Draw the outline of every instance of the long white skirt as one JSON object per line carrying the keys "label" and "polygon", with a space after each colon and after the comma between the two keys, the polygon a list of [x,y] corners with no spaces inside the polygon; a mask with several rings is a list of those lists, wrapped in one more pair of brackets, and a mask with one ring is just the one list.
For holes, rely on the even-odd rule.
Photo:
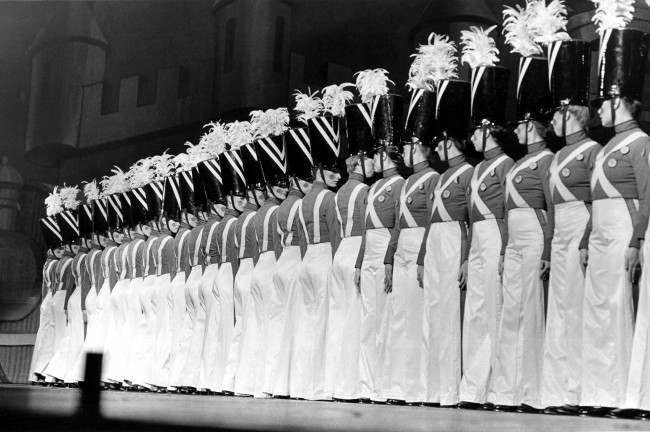
{"label": "long white skirt", "polygon": [[292,397],[316,400],[330,399],[332,395],[325,390],[325,356],[326,328],[328,308],[328,289],[332,260],[331,243],[308,244],[299,275],[299,291],[295,297],[296,317],[294,339],[291,355],[290,384],[290,393]]}
{"label": "long white skirt", "polygon": [[157,275],[148,275],[142,281],[137,291],[138,296],[137,301],[141,309],[141,313],[136,316],[134,344],[131,349],[131,363],[132,367],[131,378],[133,384],[144,386],[150,381],[155,343],[155,332],[156,320],[154,304],[154,296],[157,279]]}
{"label": "long white skirt", "polygon": [[582,318],[582,305],[584,293],[584,276],[580,261],[579,246],[589,218],[589,213],[583,201],[574,201],[559,204],[554,207],[555,217],[555,226],[551,249],[551,267],[548,291],[548,299],[542,375],[542,393],[541,402],[542,406],[561,406],[566,404],[577,405],[580,397],[580,369]]}
{"label": "long white skirt", "polygon": [[178,271],[171,283],[171,308],[170,321],[172,340],[170,362],[170,378],[169,387],[187,386],[187,382],[183,378],[181,374],[184,365],[187,358],[187,352],[189,348],[189,338],[191,334],[191,320],[188,309],[188,279],[192,285],[198,281],[196,271],[191,280],[186,275],[184,271]]}
{"label": "long white skirt", "polygon": [[110,311],[107,317],[108,325],[105,342],[104,357],[104,368],[102,372],[102,381],[108,381],[121,382],[123,378],[121,375],[121,369],[123,361],[122,357],[126,343],[125,338],[126,307],[127,303],[126,298],[130,281],[129,279],[120,279],[116,284],[110,294],[110,300],[109,304]]}
{"label": "long white skirt", "polygon": [[172,309],[171,288],[171,275],[169,273],[157,276],[152,298],[155,317],[155,344],[153,354],[152,369],[148,384],[166,388],[169,384],[169,376],[171,368],[170,360],[171,356],[172,339],[171,318]]}
{"label": "long white skirt", "polygon": [[251,353],[255,361],[254,368],[254,372],[255,386],[254,395],[260,397],[264,396],[270,392],[265,391],[265,384],[266,354],[269,348],[272,332],[280,329],[271,329],[271,303],[273,303],[273,309],[277,311],[278,307],[278,302],[275,296],[275,287],[273,281],[273,276],[276,264],[275,251],[266,251],[260,255],[252,273],[251,286],[251,292],[255,317],[257,328],[257,334],[251,336],[251,339],[257,340]]}
{"label": "long white skirt", "polygon": [[270,394],[284,396],[289,396],[289,375],[291,356],[290,356],[294,333],[299,324],[295,320],[293,301],[302,259],[299,246],[285,246],[275,266],[273,277],[274,287],[268,303],[268,310],[266,363],[264,391]]}
{"label": "long white skirt", "polygon": [[624,407],[629,408],[650,411],[650,312],[650,296],[648,292],[650,288],[650,225],[645,234],[645,241],[643,247],[643,259],[642,266],[643,270],[639,284],[639,296],[632,348],[630,365],[628,377],[626,399]]}
{"label": "long white skirt", "polygon": [[217,341],[216,353],[213,360],[204,361],[203,367],[206,371],[206,382],[205,387],[216,392],[227,390],[224,385],[225,379],[225,372],[235,329],[235,313],[241,309],[235,306],[234,291],[234,279],[232,265],[230,262],[220,264],[218,269],[217,276],[214,282],[212,290],[216,301],[215,307],[219,316],[216,335]]}
{"label": "long white skirt", "polygon": [[188,328],[189,334],[185,360],[181,373],[180,381],[183,385],[195,388],[199,388],[199,381],[201,358],[201,354],[203,347],[203,339],[205,327],[205,305],[202,299],[201,292],[201,288],[203,281],[203,265],[198,265],[193,267],[186,283],[186,302],[187,306],[186,319],[188,322]]}
{"label": "long white skirt", "polygon": [[394,259],[392,291],[388,296],[383,320],[386,326],[385,353],[381,367],[382,392],[387,399],[403,400],[407,402],[423,402],[426,398],[426,369],[428,350],[424,333],[423,317],[424,311],[424,293],[417,280],[417,260],[425,228],[418,227],[414,228],[405,228],[400,231],[397,248]]}
{"label": "long white skirt", "polygon": [[251,290],[253,270],[253,258],[245,258],[240,261],[240,267],[235,279],[235,295],[241,297],[241,318],[242,324],[237,367],[235,376],[234,391],[237,394],[250,395],[255,395],[256,383],[256,365],[259,360],[261,353],[260,346],[261,342],[259,325],[256,314],[253,296]]}
{"label": "long white skirt", "polygon": [[143,277],[137,277],[130,280],[129,286],[125,296],[125,320],[124,335],[125,341],[123,355],[122,353],[123,360],[121,364],[121,375],[124,381],[134,383],[136,374],[139,374],[136,362],[136,351],[142,341],[142,322],[144,321],[143,312],[143,306],[141,301],[142,289],[144,282]]}
{"label": "long white skirt", "polygon": [[65,290],[57,290],[53,297],[54,325],[54,334],[53,355],[48,364],[44,372],[47,375],[51,378],[56,378],[63,379],[65,371],[65,350],[67,343],[67,335],[68,331],[66,314],[64,309],[66,292]]}
{"label": "long white skirt", "polygon": [[498,271],[498,264],[502,242],[497,221],[493,219],[488,219],[472,223],[472,240],[468,260],[468,279],[463,321],[463,338],[462,342],[463,374],[461,381],[459,397],[461,401],[477,403],[485,403],[487,399],[487,391],[496,349],[497,329],[502,301],[502,294]]}
{"label": "long white skirt", "polygon": [[361,236],[343,238],[334,256],[332,267],[332,275],[329,288],[329,305],[326,352],[326,379],[328,391],[340,399],[359,399],[359,351],[361,331],[360,325],[361,317],[361,297],[354,282],[355,265],[362,240]]}
{"label": "long white skirt", "polygon": [[534,209],[526,208],[518,208],[508,211],[508,243],[505,251],[503,277],[503,303],[496,347],[497,350],[492,374],[488,401],[498,405],[516,406],[524,404],[541,409],[540,395],[544,332],[544,298],[543,285],[540,275],[541,260],[544,244],[543,231]]}
{"label": "long white skirt", "polygon": [[219,263],[212,263],[205,268],[200,285],[200,290],[201,304],[204,309],[205,319],[201,343],[202,347],[200,358],[198,381],[196,387],[200,389],[216,390],[210,387],[208,378],[217,360],[220,342],[219,337],[219,328],[220,312],[219,307],[218,292],[215,285],[218,275],[219,267]]}
{"label": "long white skirt", "polygon": [[[222,385],[223,391],[235,392],[235,383],[239,367],[243,342],[243,338],[245,315],[244,308],[246,307],[245,303],[248,301],[250,280],[253,265],[252,258],[241,259],[233,282],[234,304],[234,319],[235,323],[230,340]],[[246,292],[241,290],[245,288]]]}
{"label": "long white skirt", "polygon": [[589,242],[589,259],[586,274],[583,310],[581,380],[581,406],[592,406],[617,407],[624,406],[625,402],[633,334],[633,309],[632,288],[624,267],[625,254],[633,233],[633,226],[626,203],[623,199],[595,200],[592,205],[592,229]]}
{"label": "long white skirt", "polygon": [[36,337],[30,369],[29,376],[29,380],[37,380],[43,373],[49,362],[54,354],[54,333],[55,331],[53,295],[49,289],[44,297],[43,297],[40,308],[39,326]]}
{"label": "long white skirt", "polygon": [[381,323],[385,307],[387,295],[384,290],[385,272],[384,259],[390,239],[390,231],[384,228],[366,230],[366,237],[365,252],[361,268],[361,310],[359,364],[360,384],[359,397],[376,401],[385,401],[385,397],[381,393],[379,374],[384,349],[385,333],[386,328],[382,328]]}
{"label": "long white skirt", "polygon": [[461,221],[435,223],[431,225],[427,239],[423,278],[425,303],[424,322],[429,354],[427,364],[427,393],[426,402],[444,405],[453,405],[459,402],[458,394],[461,376],[461,327],[460,290],[458,275],[461,263],[462,233]]}

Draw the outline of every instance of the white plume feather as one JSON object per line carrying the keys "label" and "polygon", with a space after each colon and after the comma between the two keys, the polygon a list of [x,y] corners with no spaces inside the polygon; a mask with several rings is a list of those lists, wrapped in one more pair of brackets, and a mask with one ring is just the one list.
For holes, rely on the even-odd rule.
{"label": "white plume feather", "polygon": [[494,39],[488,35],[497,27],[495,25],[485,29],[471,25],[470,30],[465,30],[461,31],[462,56],[461,61],[468,64],[472,68],[476,68],[482,66],[494,66],[499,60],[498,55],[500,51],[496,48]]}
{"label": "white plume feather", "polygon": [[596,10],[592,20],[595,24],[598,32],[600,34],[609,29],[624,29],[632,21],[635,9],[635,0],[591,0],[596,6]]}
{"label": "white plume feather", "polygon": [[506,6],[503,11],[503,32],[505,35],[505,42],[511,46],[511,52],[520,54],[522,56],[527,57],[542,53],[542,49],[534,39],[533,29],[531,26],[531,1],[527,0],[525,7],[518,5],[514,7]]}
{"label": "white plume feather", "polygon": [[317,97],[318,92],[310,93],[303,93],[299,91],[294,92],[295,104],[295,111],[299,113],[297,117],[298,120],[306,124],[308,120],[320,116],[324,109],[324,104],[321,98]]}
{"label": "white plume feather", "polygon": [[333,116],[342,117],[345,113],[345,107],[354,97],[353,93],[345,89],[348,87],[354,87],[354,84],[350,83],[343,83],[341,84],[335,84],[327,86],[322,90],[323,96],[323,101],[325,112],[332,114]]}
{"label": "white plume feather", "polygon": [[98,187],[97,183],[95,179],[85,183],[83,190],[87,203],[92,201],[100,198],[100,191]]}
{"label": "white plume feather", "polygon": [[127,173],[127,178],[129,182],[130,189],[134,189],[142,187],[154,180],[153,179],[155,174],[154,160],[151,156],[140,160],[130,167]]}
{"label": "white plume feather", "polygon": [[355,73],[357,89],[361,97],[362,102],[366,103],[370,103],[375,96],[381,96],[389,93],[388,82],[394,84],[394,82],[388,78],[388,71],[381,68],[369,69]]}
{"label": "white plume feather", "polygon": [[252,142],[253,142],[253,133],[251,123],[247,121],[236,121],[226,124],[227,142],[230,145],[231,149],[238,149],[243,146]]}
{"label": "white plume feather", "polygon": [[534,36],[534,41],[546,45],[556,41],[570,39],[570,35],[566,32],[567,18],[567,10],[563,0],[553,0],[547,5],[545,0],[531,0],[528,7],[529,11],[529,25]]}
{"label": "white plume feather", "polygon": [[64,208],[68,210],[73,210],[77,209],[80,202],[78,198],[80,193],[80,189],[76,186],[64,186],[60,190],[60,197]]}
{"label": "white plume feather", "polygon": [[57,187],[54,187],[53,191],[46,197],[44,201],[46,208],[46,216],[53,216],[63,211],[64,209],[62,200]]}
{"label": "white plume feather", "polygon": [[200,144],[204,146],[205,150],[214,158],[223,152],[225,148],[226,138],[227,135],[224,123],[218,122],[211,122],[204,126],[208,128],[208,132],[201,137]]}
{"label": "white plume feather", "polygon": [[152,179],[155,181],[161,181],[166,177],[173,173],[175,166],[173,156],[165,152],[161,155],[151,156],[151,162],[154,172]]}
{"label": "white plume feather", "polygon": [[448,79],[457,78],[457,49],[454,42],[449,40],[449,36],[431,33],[428,39],[428,43],[419,46],[416,53],[411,56],[414,58],[409,71],[409,78],[406,85],[412,90],[421,89],[432,91],[436,88],[441,81]]}
{"label": "white plume feather", "polygon": [[255,140],[267,137],[280,135],[287,130],[289,121],[289,114],[287,108],[282,107],[275,109],[268,109],[264,111],[259,110],[250,112],[250,121],[254,137]]}
{"label": "white plume feather", "polygon": [[125,192],[129,190],[129,182],[126,174],[119,167],[115,166],[110,171],[114,174],[109,176],[105,176],[101,181],[102,188],[102,192],[103,196],[105,196],[117,193]]}

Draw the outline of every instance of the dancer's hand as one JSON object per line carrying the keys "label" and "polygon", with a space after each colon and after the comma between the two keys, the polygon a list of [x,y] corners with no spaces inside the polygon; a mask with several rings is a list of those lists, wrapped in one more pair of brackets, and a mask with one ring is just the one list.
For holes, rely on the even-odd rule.
{"label": "dancer's hand", "polygon": [[357,288],[358,293],[361,294],[360,284],[361,280],[361,270],[357,268],[355,268],[354,279],[354,283]]}
{"label": "dancer's hand", "polygon": [[419,287],[423,289],[423,283],[424,269],[423,265],[418,265],[417,268],[417,282],[418,280]]}
{"label": "dancer's hand", "polygon": [[393,266],[390,264],[386,264],[385,267],[385,284],[384,282],[385,287],[384,288],[386,293],[388,294],[392,292],[392,284]]}
{"label": "dancer's hand", "polygon": [[465,260],[461,265],[459,269],[458,281],[460,290],[465,290],[467,285],[467,279],[468,267],[467,260]]}
{"label": "dancer's hand", "polygon": [[540,269],[540,279],[543,280],[547,280],[549,276],[551,266],[550,261],[546,260],[541,260]]}

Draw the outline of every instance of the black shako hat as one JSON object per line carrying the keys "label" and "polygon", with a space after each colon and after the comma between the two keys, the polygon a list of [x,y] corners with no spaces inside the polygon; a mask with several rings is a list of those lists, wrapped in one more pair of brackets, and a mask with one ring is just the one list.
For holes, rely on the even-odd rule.
{"label": "black shako hat", "polygon": [[314,180],[313,171],[314,164],[311,151],[311,142],[306,128],[302,127],[289,129],[285,134],[285,143],[287,155],[287,173],[291,176],[310,183]]}
{"label": "black shako hat", "polygon": [[55,217],[50,216],[39,219],[39,225],[45,242],[48,248],[53,250],[61,246],[63,242],[63,238],[58,224]]}
{"label": "black shako hat", "polygon": [[79,205],[78,210],[78,214],[79,236],[85,238],[89,236],[94,232],[93,223],[93,212],[92,203],[85,203]]}
{"label": "black shako hat", "polygon": [[436,140],[443,137],[446,132],[448,137],[453,137],[459,140],[464,139],[470,126],[470,114],[469,110],[470,92],[470,86],[469,82],[460,80],[444,80],[440,84],[436,93],[435,117],[434,130],[434,139],[431,144],[436,145]]}
{"label": "black shako hat", "polygon": [[287,158],[286,147],[284,141],[284,134],[279,136],[271,136],[260,139],[255,142],[255,146],[259,162],[264,178],[264,183],[269,186],[273,186],[288,187],[287,164]]}
{"label": "black shako hat", "polygon": [[179,171],[176,176],[178,180],[178,184],[180,197],[180,209],[183,211],[193,213],[195,210],[195,191],[194,172],[192,168],[187,170]]}
{"label": "black shako hat", "polygon": [[323,169],[330,171],[339,172],[340,168],[339,160],[340,154],[340,118],[332,115],[327,115],[308,119],[308,128],[311,145],[311,153],[314,165]]}
{"label": "black shako hat", "polygon": [[164,181],[153,181],[144,186],[143,188],[145,192],[147,204],[147,221],[158,221],[161,215],[163,208],[164,186]]}
{"label": "black shako hat", "polygon": [[197,168],[200,174],[201,180],[205,191],[206,199],[215,204],[226,204],[225,197],[223,190],[223,181],[221,169],[221,165],[218,158],[202,161],[197,164]]}
{"label": "black shako hat", "polygon": [[133,227],[139,224],[146,224],[149,220],[149,210],[148,206],[147,195],[145,187],[141,187],[130,190],[127,194],[130,199],[131,203],[131,211]]}
{"label": "black shako hat", "polygon": [[640,31],[631,29],[607,29],[601,34],[598,62],[598,97],[597,102],[607,99],[614,95],[628,97],[638,101],[642,100],[644,82],[649,42],[648,35]]}
{"label": "black shako hat", "polygon": [[402,138],[404,130],[403,99],[400,95],[390,94],[374,97],[372,103],[373,122],[374,140],[374,146],[375,150],[385,149],[387,147],[401,147],[402,143]]}
{"label": "black shako hat", "polygon": [[171,220],[180,221],[181,211],[182,205],[180,191],[180,184],[178,174],[171,174],[165,178],[163,197],[163,213],[166,218]]}
{"label": "black shako hat", "polygon": [[348,151],[350,155],[362,154],[371,156],[374,149],[374,143],[373,116],[372,107],[376,107],[376,104],[358,103],[347,105],[345,108],[346,133],[348,146]]}
{"label": "black shako hat", "polygon": [[252,142],[241,147],[241,155],[243,166],[243,171],[246,181],[246,183],[249,189],[253,189],[266,190],[265,186],[264,177],[255,144]]}
{"label": "black shako hat", "polygon": [[57,224],[58,224],[63,243],[71,243],[76,241],[79,237],[79,227],[76,210],[65,210],[61,212],[56,214],[55,216]]}
{"label": "black shako hat", "polygon": [[550,44],[547,52],[548,56],[548,66],[549,70],[548,81],[551,93],[552,107],[557,108],[564,104],[585,106],[589,106],[590,67],[591,63],[590,59],[591,51],[589,42],[580,40],[567,40],[563,41],[556,41]]}
{"label": "black shako hat", "polygon": [[505,125],[507,96],[508,90],[509,70],[500,66],[481,66],[471,70],[470,91],[470,110],[471,126],[476,127],[481,126],[483,119],[492,123],[503,126]]}
{"label": "black shako hat", "polygon": [[547,85],[548,69],[548,63],[546,58],[529,56],[531,57],[520,57],[519,62],[517,79],[516,98],[517,103],[516,107],[517,121],[530,120],[547,121],[553,109],[552,101],[549,86]]}
{"label": "black shako hat", "polygon": [[102,235],[107,235],[109,227],[108,203],[106,198],[100,198],[92,201],[91,206],[92,204],[93,228],[95,233]]}
{"label": "black shako hat", "polygon": [[223,190],[226,195],[232,195],[247,198],[247,187],[246,178],[244,174],[244,168],[241,154],[241,150],[237,149],[225,150],[220,156],[219,159],[223,181]]}

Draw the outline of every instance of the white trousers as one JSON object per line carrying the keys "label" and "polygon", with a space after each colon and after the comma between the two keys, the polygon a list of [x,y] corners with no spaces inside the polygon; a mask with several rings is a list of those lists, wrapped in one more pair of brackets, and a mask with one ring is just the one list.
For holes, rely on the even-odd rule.
{"label": "white trousers", "polygon": [[290,393],[292,397],[314,400],[322,400],[329,399],[333,396],[325,389],[325,357],[326,331],[328,307],[328,296],[327,292],[332,262],[332,254],[330,242],[308,245],[305,254],[299,275],[299,291],[295,297],[296,317],[296,330],[291,354],[290,387]]}
{"label": "white trousers", "polygon": [[126,317],[125,321],[124,336],[125,347],[123,353],[122,370],[121,375],[126,382],[133,383],[138,370],[135,359],[136,355],[136,350],[141,342],[141,322],[144,320],[143,315],[143,306],[141,301],[142,287],[145,280],[141,277],[137,277],[130,280],[129,287],[125,297],[125,313]]}
{"label": "white trousers", "polygon": [[462,232],[461,221],[435,223],[430,226],[424,263],[424,325],[429,353],[427,361],[427,391],[426,402],[444,405],[453,405],[459,402],[458,395],[461,376],[461,323],[459,273],[461,262]]}
{"label": "white trousers", "polygon": [[97,317],[97,299],[98,295],[95,286],[91,286],[85,300],[86,321],[85,332],[85,337],[83,341],[82,346],[72,368],[70,378],[70,382],[76,382],[83,381],[85,370],[85,363],[87,352],[88,354],[86,341],[87,342],[89,335],[89,330],[92,322],[96,321]]}
{"label": "white trousers", "polygon": [[191,331],[190,327],[191,323],[188,310],[188,279],[191,284],[195,283],[196,274],[190,279],[184,271],[179,271],[175,276],[171,283],[171,313],[170,318],[172,340],[170,362],[170,387],[186,386],[187,382],[182,378],[182,372],[187,356]]}
{"label": "white trousers", "polygon": [[43,372],[48,364],[54,353],[54,312],[53,295],[49,289],[44,297],[43,297],[40,308],[39,326],[36,337],[29,374],[29,380],[38,380],[37,374],[42,376]]}
{"label": "white trousers", "polygon": [[333,258],[332,273],[329,289],[329,311],[328,315],[326,372],[327,388],[338,399],[359,399],[359,352],[361,331],[360,327],[361,315],[361,296],[354,282],[355,264],[362,240],[361,236],[343,238]]}
{"label": "white trousers", "polygon": [[138,294],[138,304],[141,309],[141,313],[136,316],[137,320],[134,327],[134,342],[131,353],[131,362],[132,368],[131,379],[134,384],[145,386],[151,381],[151,377],[153,358],[153,354],[155,346],[156,314],[155,316],[154,301],[155,287],[159,278],[155,275],[148,275],[142,281],[136,293]]}
{"label": "white trousers", "polygon": [[424,312],[424,294],[417,281],[417,259],[425,229],[421,227],[405,228],[400,231],[397,247],[394,259],[392,292],[388,294],[384,316],[384,322],[386,326],[385,353],[381,367],[382,391],[387,399],[403,400],[407,402],[423,402],[426,398],[426,367],[428,351],[424,334],[423,316]]}
{"label": "white trousers", "polygon": [[157,276],[157,281],[155,286],[152,300],[156,318],[155,327],[155,345],[154,349],[151,375],[147,383],[153,385],[160,387],[166,387],[169,385],[170,363],[172,341],[171,318],[172,309],[171,288],[171,275],[169,273]]}
{"label": "white trousers", "polygon": [[[217,335],[217,351],[214,360],[203,366],[207,369],[206,380],[206,388],[219,392],[230,389],[225,386],[225,373],[229,357],[230,349],[235,329],[235,314],[238,309],[235,305],[234,292],[234,278],[232,264],[227,262],[220,264],[214,284],[213,289],[216,299],[216,306],[219,316]],[[234,384],[231,380],[228,384],[231,390]]]}
{"label": "white trousers", "polygon": [[580,260],[579,248],[589,217],[589,213],[583,201],[573,201],[555,205],[555,226],[551,249],[551,267],[548,291],[548,299],[543,358],[541,403],[542,407],[561,406],[566,404],[577,405],[580,397],[580,368],[582,320],[582,307],[584,292],[584,275]]}
{"label": "white trousers", "polygon": [[204,307],[205,319],[201,345],[202,347],[197,388],[206,389],[213,391],[218,391],[210,387],[208,378],[217,360],[218,350],[220,342],[219,337],[219,325],[220,315],[218,299],[218,292],[215,285],[219,269],[218,263],[212,263],[207,266],[204,271],[200,286],[201,303]]}
{"label": "white trousers", "polygon": [[275,288],[273,281],[273,276],[276,263],[275,251],[266,251],[261,254],[252,272],[251,285],[251,293],[256,326],[253,330],[257,333],[251,335],[251,340],[255,340],[252,350],[252,355],[255,360],[253,368],[254,372],[255,387],[254,392],[255,396],[262,397],[269,393],[265,391],[265,370],[266,354],[270,344],[271,331],[270,326],[270,304],[273,300]]}
{"label": "white trousers", "polygon": [[501,318],[499,324],[496,348],[496,353],[491,380],[488,401],[498,405],[516,406],[524,404],[541,409],[540,395],[544,332],[544,298],[543,285],[540,275],[541,260],[544,244],[543,231],[534,209],[526,208],[517,208],[508,211],[508,242],[505,252],[502,285],[503,298]]}
{"label": "white trousers", "polygon": [[633,226],[626,203],[623,199],[595,200],[592,205],[592,229],[589,242],[589,261],[587,266],[583,307],[581,387],[581,400],[580,405],[613,407],[624,406],[633,334],[633,311],[632,288],[624,267],[625,254],[633,233]]}
{"label": "white trousers", "polygon": [[468,279],[463,321],[463,334],[462,347],[463,373],[459,393],[459,399],[466,402],[483,403],[487,402],[487,394],[491,371],[494,360],[497,331],[502,300],[501,286],[498,273],[498,265],[502,241],[497,221],[493,219],[488,219],[472,223],[472,237],[468,261]]}
{"label": "white trousers", "polygon": [[53,355],[48,364],[44,372],[50,379],[57,378],[62,379],[65,372],[65,355],[64,351],[67,340],[67,321],[66,314],[64,309],[66,292],[65,290],[59,290],[54,293],[53,300],[54,326],[54,332]]}
{"label": "white trousers", "polygon": [[182,365],[180,382],[185,386],[200,388],[199,380],[203,340],[205,328],[206,310],[206,306],[202,297],[201,292],[203,281],[203,265],[195,265],[192,269],[186,283],[186,326],[189,333],[185,359]]}
{"label": "white trousers", "polygon": [[105,342],[104,359],[105,366],[102,370],[102,381],[110,381],[121,382],[123,378],[120,374],[121,364],[123,360],[122,354],[126,343],[124,332],[126,319],[126,298],[130,279],[119,279],[110,294],[108,324]]}
{"label": "white trousers", "polygon": [[359,376],[360,380],[359,397],[379,401],[385,400],[385,396],[381,395],[379,376],[386,330],[381,328],[381,322],[384,312],[387,296],[384,291],[385,269],[384,260],[390,238],[390,232],[387,228],[367,229],[363,261],[361,268],[361,306],[360,329],[359,366]]}
{"label": "white trousers", "polygon": [[277,260],[273,276],[274,288],[269,298],[268,307],[267,342],[265,380],[264,389],[266,393],[283,396],[289,396],[289,386],[290,354],[293,341],[293,335],[299,324],[295,321],[294,300],[297,283],[297,277],[299,273],[302,259],[299,246],[286,246]]}
{"label": "white trousers", "polygon": [[630,366],[628,375],[626,401],[624,407],[629,408],[650,411],[650,296],[648,292],[650,288],[650,236],[650,226],[645,235],[645,241],[643,247],[643,254],[642,271],[639,290],[639,296],[632,348]]}

